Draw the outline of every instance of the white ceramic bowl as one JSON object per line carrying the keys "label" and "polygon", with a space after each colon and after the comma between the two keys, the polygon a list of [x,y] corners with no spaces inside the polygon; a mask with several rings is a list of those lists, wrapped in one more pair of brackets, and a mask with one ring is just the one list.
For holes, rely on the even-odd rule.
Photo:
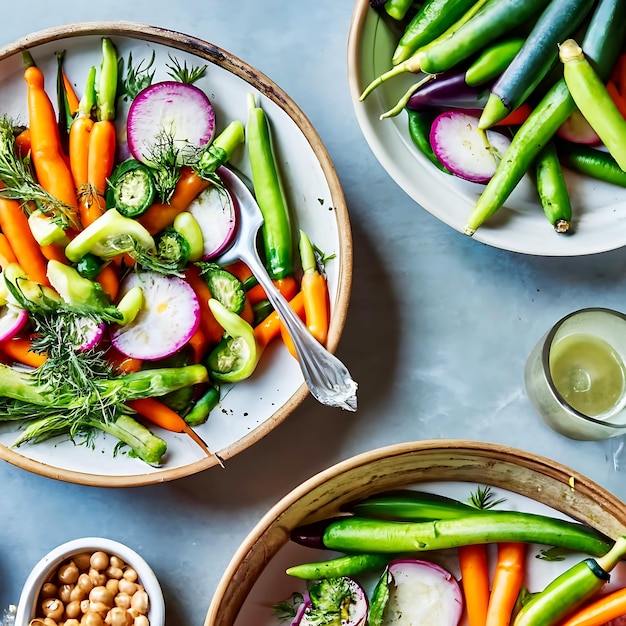
{"label": "white ceramic bowl", "polygon": [[15,626],[28,626],[33,617],[42,585],[51,578],[61,564],[79,554],[100,551],[116,556],[135,569],[138,575],[138,581],[144,587],[149,599],[149,607],[148,618],[151,626],[165,626],[165,606],[163,594],[159,582],[150,566],[139,554],[126,545],[111,539],[99,537],[86,537],[72,540],[58,546],[45,555],[33,568],[25,583],[18,603],[15,621]]}
{"label": "white ceramic bowl", "polygon": [[[64,69],[78,92],[82,93],[89,68],[100,64],[102,35],[110,36],[125,63],[132,53],[133,67],[154,57],[155,81],[167,80],[167,66],[172,57],[187,67],[207,66],[206,75],[196,83],[210,98],[216,113],[218,131],[233,119],[246,123],[248,112],[248,96],[251,92],[268,117],[294,227],[304,230],[315,244],[330,259],[326,266],[330,296],[331,314],[327,347],[332,353],[336,350],[346,318],[352,279],[352,242],[347,207],[334,166],[319,136],[305,115],[280,87],[249,64],[217,46],[187,35],[148,25],[123,22],[91,22],[60,26],[32,34],[0,49],[0,112],[14,119],[27,119],[22,51],[28,49],[46,77],[47,89],[53,99],[58,50],[65,50]],[[65,437],[57,437],[45,442],[12,447],[18,428],[13,424],[0,424],[0,458],[31,472],[73,483],[115,487],[154,484],[194,474],[217,465],[216,458],[208,455],[184,433],[173,433],[159,429],[158,433],[169,445],[161,467],[152,467],[127,454],[115,454],[116,439],[98,434],[92,445],[75,445]],[[254,375],[243,382],[223,387],[221,403],[206,422],[195,429],[201,438],[225,461],[251,446],[287,418],[308,394],[300,366],[278,340],[266,349]],[[241,149],[229,162],[247,177],[251,175],[246,150]]]}
{"label": "white ceramic bowl", "polygon": [[[302,582],[286,575],[285,568],[298,563],[327,559],[331,553],[300,546],[290,540],[290,532],[297,527],[339,514],[345,505],[384,491],[410,487],[466,500],[476,486],[490,485],[498,497],[505,497],[507,508],[578,520],[614,538],[626,532],[626,505],[617,498],[577,472],[551,460],[517,449],[496,444],[446,439],[440,440],[410,442],[388,446],[355,456],[317,474],[290,492],[261,519],[235,553],[220,582],[211,602],[204,626],[280,626],[271,609],[272,605],[289,597]],[[557,560],[551,563],[529,556],[529,583],[541,587],[566,566]],[[622,570],[611,577],[618,583],[626,578],[626,572]]]}

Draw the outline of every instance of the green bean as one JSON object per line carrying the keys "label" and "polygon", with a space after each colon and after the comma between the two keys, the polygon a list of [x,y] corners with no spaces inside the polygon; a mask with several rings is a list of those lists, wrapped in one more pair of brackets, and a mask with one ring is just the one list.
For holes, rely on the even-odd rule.
{"label": "green bean", "polygon": [[387,565],[391,557],[385,554],[374,553],[376,554],[365,554],[347,555],[324,561],[299,564],[291,567],[286,570],[287,574],[301,579],[314,580],[347,576],[354,576],[363,573],[383,568]]}
{"label": "green bean", "polygon": [[572,208],[568,190],[554,142],[550,140],[539,154],[535,163],[535,174],[538,193],[545,215],[557,233],[564,233],[569,230],[572,217]]}
{"label": "green bean", "polygon": [[598,180],[623,187],[626,187],[626,172],[621,169],[613,157],[605,151],[586,145],[567,142],[559,142],[557,145],[561,162],[567,167],[577,172]]}
{"label": "green bean", "polygon": [[516,37],[494,43],[483,50],[467,69],[465,76],[467,85],[472,86],[482,85],[498,77],[508,66],[522,47],[525,39],[520,37]]}

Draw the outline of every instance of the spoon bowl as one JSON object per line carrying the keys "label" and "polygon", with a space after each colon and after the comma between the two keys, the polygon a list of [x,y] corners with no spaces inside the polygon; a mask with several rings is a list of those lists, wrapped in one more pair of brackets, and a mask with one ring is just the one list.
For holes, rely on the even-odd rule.
{"label": "spoon bowl", "polygon": [[274,285],[259,256],[257,245],[258,234],[264,223],[263,215],[253,195],[244,182],[230,169],[221,166],[217,172],[236,202],[239,213],[239,223],[236,235],[230,247],[215,260],[223,265],[239,260],[247,265],[258,282],[264,289],[271,304],[278,314],[292,339],[305,381],[312,395],[322,404],[353,411],[357,408],[356,390],[357,385],[344,364],[313,337],[297,314],[292,310],[287,301]]}

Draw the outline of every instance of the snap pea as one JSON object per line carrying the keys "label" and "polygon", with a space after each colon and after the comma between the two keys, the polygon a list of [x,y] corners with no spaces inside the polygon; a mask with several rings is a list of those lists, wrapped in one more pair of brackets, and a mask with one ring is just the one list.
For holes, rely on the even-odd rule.
{"label": "snap pea", "polygon": [[626,121],[618,108],[609,94],[602,80],[586,57],[582,49],[575,40],[569,39],[561,44],[559,54],[560,58],[563,63],[564,78],[570,93],[579,110],[600,138],[607,149],[622,169],[626,171]]}
{"label": "snap pea", "polygon": [[[507,151],[471,211],[465,227],[465,233],[470,236],[503,205],[519,182],[529,169],[540,151],[553,136],[559,128],[576,108],[564,79],[560,78],[552,87],[534,109],[526,121],[517,130]],[[622,47],[626,30],[626,0],[599,0],[592,16],[584,38],[582,47],[586,54],[594,63],[597,71],[602,78],[608,78]]]}
{"label": "snap pea", "polygon": [[331,522],[323,532],[322,541],[326,548],[349,553],[413,553],[432,550],[455,548],[466,545],[481,543],[495,543],[505,541],[529,542],[570,549],[595,556],[605,554],[614,543],[602,534],[585,525],[541,515],[512,511],[479,511],[469,515],[452,519],[416,522],[377,520],[358,517],[348,517]]}
{"label": "snap pea", "polygon": [[524,44],[525,39],[520,37],[514,37],[514,38],[498,41],[484,49],[470,65],[466,71],[465,78],[467,85],[472,86],[482,85],[498,77],[508,66],[515,57]]}
{"label": "snap pea", "polygon": [[518,614],[514,622],[514,626],[551,626],[561,623],[563,619],[590,598],[601,590],[610,578],[610,572],[626,554],[626,536],[618,538],[609,552],[596,559],[586,559],[574,565],[556,578],[542,591],[534,595],[523,607]]}
{"label": "snap pea", "polygon": [[557,233],[564,233],[569,231],[572,217],[572,208],[569,193],[554,142],[550,140],[540,152],[535,163],[535,176],[537,189],[543,210],[549,222]]}
{"label": "snap pea", "polygon": [[289,213],[273,149],[268,121],[262,108],[256,106],[253,94],[249,94],[248,120],[246,126],[246,133],[252,177],[256,199],[263,215],[264,223],[262,230],[267,268],[272,279],[285,278],[293,273],[293,241]]}
{"label": "snap pea", "polygon": [[479,129],[488,129],[503,119],[513,110],[522,104],[548,74],[558,58],[558,45],[580,25],[594,5],[588,0],[559,0],[559,2],[550,2],[537,20],[522,47],[492,87],[490,96],[480,117]]}
{"label": "snap pea", "polygon": [[375,553],[373,554],[365,554],[347,555],[324,561],[304,563],[289,567],[286,571],[288,575],[302,579],[313,580],[346,576],[353,576],[367,572],[383,568],[387,565],[391,557],[385,554]]}
{"label": "snap pea", "polygon": [[612,156],[606,152],[587,145],[564,142],[560,142],[556,144],[562,164],[575,171],[595,179],[626,188],[626,172],[620,167]]}

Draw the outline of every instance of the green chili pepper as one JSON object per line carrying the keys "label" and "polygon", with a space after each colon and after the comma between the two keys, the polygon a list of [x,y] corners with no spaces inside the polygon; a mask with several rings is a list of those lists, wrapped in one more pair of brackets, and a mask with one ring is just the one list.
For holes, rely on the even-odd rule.
{"label": "green chili pepper", "polygon": [[117,52],[112,40],[108,37],[102,37],[102,57],[97,92],[98,119],[111,121],[115,120],[116,114],[116,107],[115,109],[118,80],[118,63]]}
{"label": "green chili pepper", "polygon": [[[508,149],[469,215],[464,232],[470,236],[501,207],[531,166],[540,151],[576,108],[564,79],[560,79],[548,92],[526,120],[517,130]],[[626,11],[626,0],[599,0],[584,37],[583,48],[602,78],[608,78],[622,47],[626,30],[626,22],[623,18]]]}
{"label": "green chili pepper", "polygon": [[211,298],[209,302],[209,306],[217,321],[222,327],[227,335],[213,350],[208,357],[207,363],[211,379],[219,383],[229,383],[241,381],[249,377],[254,371],[262,352],[257,343],[254,330],[249,323],[223,305],[218,300]]}
{"label": "green chili pepper", "polygon": [[490,543],[506,541],[531,542],[571,549],[587,554],[595,555],[604,554],[612,544],[606,536],[585,525],[540,515],[513,511],[478,511],[469,515],[447,520],[437,520],[425,522],[412,522],[377,520],[358,517],[348,517],[331,522],[324,531],[322,537],[323,545],[330,549],[351,553],[375,552],[396,553],[407,553],[452,548],[475,543]]}
{"label": "green chili pepper", "polygon": [[242,282],[235,276],[217,264],[213,263],[200,262],[196,264],[200,268],[201,275],[209,287],[212,297],[217,300],[230,311],[237,314],[241,313],[244,309],[246,298],[246,293]]}
{"label": "green chili pepper", "polygon": [[413,4],[414,0],[387,0],[384,5],[384,9],[389,16],[398,21],[403,20],[407,15]]}
{"label": "green chili pepper", "polygon": [[234,120],[208,145],[201,150],[196,160],[192,165],[192,168],[199,177],[209,180],[214,180],[214,175],[217,169],[229,161],[235,151],[244,141],[244,128],[242,123],[238,120]]}
{"label": "green chili pepper", "polygon": [[185,422],[192,427],[197,426],[206,422],[211,411],[219,404],[220,396],[219,390],[216,386],[209,385],[205,392],[194,402],[190,410],[184,417]]}
{"label": "green chili pepper", "polygon": [[156,254],[162,260],[173,264],[181,269],[185,267],[190,257],[190,248],[189,244],[182,234],[172,227],[167,227],[157,236],[156,245]]}
{"label": "green chili pepper", "polygon": [[571,95],[579,110],[602,141],[604,145],[622,169],[626,171],[626,121],[610,96],[603,82],[575,40],[569,39],[560,45],[559,55],[563,65],[564,79]]}
{"label": "green chili pepper", "polygon": [[450,172],[441,163],[434,153],[429,139],[431,126],[435,116],[435,113],[428,111],[421,111],[406,109],[408,116],[408,124],[409,134],[414,144],[422,154],[441,170],[445,172]]}
{"label": "green chili pepper", "polygon": [[188,257],[190,262],[196,262],[202,257],[204,248],[204,240],[202,230],[196,218],[188,211],[183,211],[176,216],[173,223],[173,229],[179,233],[187,242],[189,249],[189,253]]}
{"label": "green chili pepper", "polygon": [[621,536],[617,539],[611,550],[604,555],[595,559],[586,559],[576,564],[555,579],[542,591],[534,596],[521,610],[515,619],[514,626],[552,626],[559,623],[587,600],[600,591],[610,579],[610,572],[626,554],[626,537]]}
{"label": "green chili pepper", "polygon": [[253,184],[257,202],[265,219],[262,230],[267,268],[272,279],[285,278],[293,273],[293,243],[289,212],[285,198],[273,149],[268,121],[262,108],[256,106],[253,94],[249,94],[249,103],[246,133]]}
{"label": "green chili pepper", "polygon": [[83,256],[77,263],[76,268],[80,275],[92,280],[95,279],[102,270],[104,266],[103,260],[98,256],[88,253]]}
{"label": "green chili pepper", "polygon": [[512,38],[497,42],[485,48],[471,64],[466,71],[465,76],[466,84],[470,86],[479,86],[487,83],[498,77],[509,65],[521,48],[525,40],[524,38]]}
{"label": "green chili pepper", "polygon": [[383,622],[383,616],[391,595],[387,569],[386,568],[380,577],[372,593],[370,601],[370,606],[368,616],[368,626],[380,626]]}
{"label": "green chili pepper", "polygon": [[347,576],[353,576],[385,567],[391,558],[389,555],[376,553],[372,554],[361,554],[341,556],[330,560],[299,564],[288,568],[286,574],[302,579],[313,580],[326,579]]}
{"label": "green chili pepper", "polygon": [[586,145],[569,142],[558,142],[557,147],[562,164],[575,171],[599,180],[623,187],[626,187],[626,172],[620,167],[612,156],[605,151]]}
{"label": "green chili pepper", "polygon": [[544,212],[550,223],[558,233],[564,233],[569,231],[572,215],[572,208],[568,190],[554,142],[550,140],[539,154],[535,163],[535,174],[537,189]]}
{"label": "green chili pepper", "polygon": [[105,197],[107,209],[116,208],[120,214],[126,217],[135,218],[144,213],[156,199],[157,189],[152,169],[139,161],[131,158],[124,161],[116,167],[107,183],[107,188]]}

